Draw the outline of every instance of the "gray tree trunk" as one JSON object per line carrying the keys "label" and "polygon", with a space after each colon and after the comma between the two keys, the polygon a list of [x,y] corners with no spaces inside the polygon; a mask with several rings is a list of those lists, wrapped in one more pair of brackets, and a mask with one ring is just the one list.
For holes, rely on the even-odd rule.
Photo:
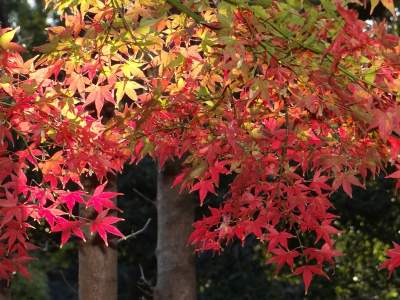
{"label": "gray tree trunk", "polygon": [[[97,236],[90,237],[87,242],[82,244],[79,250],[79,300],[117,300],[117,273],[118,255],[116,247],[116,243],[109,242],[109,247],[105,246],[103,241]],[[109,178],[108,185],[105,190],[114,192],[117,191],[116,178],[117,177]],[[85,184],[88,191],[92,191],[92,189]]]}
{"label": "gray tree trunk", "polygon": [[157,282],[154,292],[154,300],[196,300],[196,275],[194,255],[193,250],[187,243],[188,237],[192,229],[192,224],[194,220],[194,212],[195,202],[192,196],[186,193],[179,194],[177,188],[171,189],[172,182],[179,171],[179,164],[175,162],[167,162],[163,169],[158,171],[157,188],[157,207],[158,219],[157,248],[156,252],[157,258]]}
{"label": "gray tree trunk", "polygon": [[6,280],[1,280],[0,285],[0,300],[10,300],[11,298],[11,296],[10,289]]}

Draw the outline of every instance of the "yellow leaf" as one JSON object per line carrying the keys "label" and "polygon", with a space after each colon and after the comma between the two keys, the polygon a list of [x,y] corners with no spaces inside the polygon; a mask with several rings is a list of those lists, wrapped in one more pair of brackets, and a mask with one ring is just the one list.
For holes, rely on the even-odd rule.
{"label": "yellow leaf", "polygon": [[138,100],[137,99],[137,93],[134,91],[137,89],[144,89],[145,87],[138,83],[134,81],[127,81],[123,82],[118,82],[115,84],[116,94],[116,99],[117,103],[119,103],[125,94],[131,99],[134,101]]}
{"label": "yellow leaf", "polygon": [[143,63],[140,63],[129,61],[127,63],[123,65],[121,69],[122,69],[123,74],[127,77],[133,76],[134,77],[145,77],[144,73],[143,72],[140,68],[142,65],[143,67]]}
{"label": "yellow leaf", "polygon": [[127,82],[126,86],[126,90],[127,88],[134,89],[142,89],[146,88],[142,85],[134,81],[131,81]]}
{"label": "yellow leaf", "polygon": [[0,47],[3,49],[8,49],[10,44],[10,43],[14,37],[14,36],[16,32],[19,28],[16,28],[16,29],[9,31],[0,36]]}
{"label": "yellow leaf", "polygon": [[115,84],[116,94],[116,100],[117,104],[120,102],[123,97],[125,93],[125,83],[123,82],[118,82]]}
{"label": "yellow leaf", "polygon": [[379,3],[380,0],[371,0],[371,7],[370,14],[372,14],[375,8]]}
{"label": "yellow leaf", "polygon": [[82,15],[86,15],[84,14],[88,11],[89,7],[89,2],[86,0],[81,0],[80,3],[80,10]]}
{"label": "yellow leaf", "polygon": [[264,137],[263,133],[260,127],[255,127],[257,128],[253,128],[250,132],[250,136],[256,139],[262,139],[260,138]]}
{"label": "yellow leaf", "polygon": [[209,106],[211,108],[212,108],[216,105],[215,104],[213,101],[209,100],[208,100],[204,102],[206,103],[205,104]]}
{"label": "yellow leaf", "polygon": [[160,57],[162,65],[165,67],[169,65],[172,60],[172,58],[170,54],[169,53],[165,51],[161,51]]}
{"label": "yellow leaf", "polygon": [[125,92],[128,97],[134,101],[138,100],[137,99],[137,95],[135,91],[135,89],[139,88],[140,85],[135,82],[131,81],[128,81],[125,87]]}
{"label": "yellow leaf", "polygon": [[183,78],[179,78],[177,85],[178,91],[182,90],[184,88],[185,84],[185,80]]}

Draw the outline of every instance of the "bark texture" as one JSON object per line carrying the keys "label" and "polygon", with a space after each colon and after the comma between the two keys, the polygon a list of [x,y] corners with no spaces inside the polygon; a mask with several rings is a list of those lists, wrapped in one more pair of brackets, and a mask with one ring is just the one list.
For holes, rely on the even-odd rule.
{"label": "bark texture", "polygon": [[[118,255],[116,247],[116,243],[109,242],[110,246],[106,247],[101,239],[97,235],[90,238],[86,243],[82,243],[79,252],[79,300],[117,300],[117,273]],[[114,192],[117,191],[116,178],[109,178],[109,183],[105,190]],[[85,188],[90,189],[85,183]]]}
{"label": "bark texture", "polygon": [[8,284],[9,283],[5,280],[1,280],[0,283],[0,300],[11,300],[11,295],[10,290]]}
{"label": "bark texture", "polygon": [[11,300],[11,296],[9,291],[5,290],[7,291],[0,291],[0,300]]}
{"label": "bark texture", "polygon": [[195,202],[192,195],[185,193],[179,194],[178,190],[171,188],[172,183],[179,170],[179,164],[176,162],[167,162],[163,169],[158,171],[157,188],[157,211],[158,219],[157,248],[156,252],[157,258],[157,284],[154,290],[154,300],[196,300],[196,273],[193,249],[187,243],[194,219],[194,212]]}

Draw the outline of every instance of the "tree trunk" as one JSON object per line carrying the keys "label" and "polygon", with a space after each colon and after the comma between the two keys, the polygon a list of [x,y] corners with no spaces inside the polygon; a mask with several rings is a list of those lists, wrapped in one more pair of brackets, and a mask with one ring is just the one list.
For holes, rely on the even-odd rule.
{"label": "tree trunk", "polygon": [[0,283],[0,300],[10,300],[11,298],[10,287],[9,289],[8,282],[5,280],[1,280]]}
{"label": "tree trunk", "polygon": [[2,291],[4,290],[0,291],[0,300],[11,300],[11,295],[9,291],[7,290]]}
{"label": "tree trunk", "polygon": [[[87,242],[82,244],[79,251],[79,300],[117,300],[117,273],[118,255],[115,243],[109,242],[110,246],[106,247],[100,237],[96,234],[95,236],[89,238]],[[117,191],[116,177],[110,178],[109,179],[108,185],[105,190],[110,191]],[[93,191],[93,184],[91,189],[87,187],[88,191]]]}
{"label": "tree trunk", "polygon": [[196,299],[196,273],[193,249],[187,245],[188,237],[192,229],[192,224],[194,220],[194,212],[195,202],[192,196],[186,193],[179,194],[177,188],[171,189],[172,182],[179,171],[179,164],[175,162],[167,162],[164,168],[158,172],[157,187],[157,208],[158,222],[157,245],[156,256],[157,254],[157,284],[154,291],[154,300],[192,300]]}

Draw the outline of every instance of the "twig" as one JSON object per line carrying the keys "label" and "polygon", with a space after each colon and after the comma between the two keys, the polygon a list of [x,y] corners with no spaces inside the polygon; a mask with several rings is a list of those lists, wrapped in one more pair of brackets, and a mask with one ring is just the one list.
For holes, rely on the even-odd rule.
{"label": "twig", "polygon": [[285,96],[283,96],[284,104],[285,124],[285,135],[283,143],[282,148],[281,160],[279,168],[279,178],[280,176],[281,178],[285,171],[285,166],[287,158],[288,139],[289,133],[289,121],[288,104],[287,100]]}
{"label": "twig", "polygon": [[[277,26],[273,23],[266,19],[262,19],[264,20],[262,21],[271,27],[277,32],[285,39],[290,42],[291,41],[295,42],[297,45],[306,50],[308,50],[316,54],[323,55],[331,62],[333,62],[333,58],[330,56],[328,56],[329,53],[324,54],[322,50],[314,48],[315,47],[308,46],[299,41],[295,39],[292,39]],[[390,91],[389,91],[384,88],[380,87],[375,84],[371,82],[369,82],[362,78],[356,75],[349,71],[344,67],[342,65],[338,64],[338,69],[344,74],[351,80],[355,82],[362,82],[365,84],[381,90],[385,92],[390,93]],[[365,87],[361,85],[359,86],[368,92],[370,91]]]}
{"label": "twig", "polygon": [[190,17],[198,24],[206,27],[214,31],[218,30],[220,28],[219,27],[209,23],[199,14],[193,11],[179,0],[166,0],[166,2],[178,10],[182,13]]}
{"label": "twig", "polygon": [[153,288],[151,282],[146,279],[144,273],[142,266],[139,263],[139,267],[141,276],[140,278],[143,282],[145,284],[151,289]]}
{"label": "twig", "polygon": [[[261,18],[262,20],[261,22],[268,25],[289,42],[294,42],[300,47],[306,50],[308,50],[316,54],[323,55],[331,62],[333,62],[333,58],[328,53],[324,54],[324,51],[310,46],[308,46],[297,40],[293,39],[280,29],[277,25],[265,18]],[[360,77],[347,70],[344,66],[338,64],[338,69],[351,80],[358,83],[361,82],[374,88],[378,89],[387,93],[392,94],[391,91],[379,86],[372,82],[367,81]],[[234,0],[223,0],[223,1],[239,7],[249,8],[246,6],[242,5]],[[359,86],[368,92],[369,92],[368,88],[362,85]]]}
{"label": "twig", "polygon": [[199,24],[204,25],[206,24],[206,22],[202,16],[194,12],[189,8],[183,4],[178,0],[167,0],[166,2],[181,12],[192,18],[195,22]]}
{"label": "twig", "polygon": [[144,200],[147,202],[149,202],[153,205],[155,206],[156,205],[154,201],[145,195],[135,188],[132,188],[133,193],[134,192],[138,195]]}
{"label": "twig", "polygon": [[76,294],[78,294],[77,290],[69,283],[64,274],[62,270],[59,270],[59,272],[63,280],[68,287],[70,289]]}
{"label": "twig", "polygon": [[122,241],[127,240],[131,238],[133,238],[145,231],[150,223],[152,219],[150,217],[145,224],[140,230],[133,232],[132,233],[128,235],[123,238],[119,239],[118,242],[119,244]]}

